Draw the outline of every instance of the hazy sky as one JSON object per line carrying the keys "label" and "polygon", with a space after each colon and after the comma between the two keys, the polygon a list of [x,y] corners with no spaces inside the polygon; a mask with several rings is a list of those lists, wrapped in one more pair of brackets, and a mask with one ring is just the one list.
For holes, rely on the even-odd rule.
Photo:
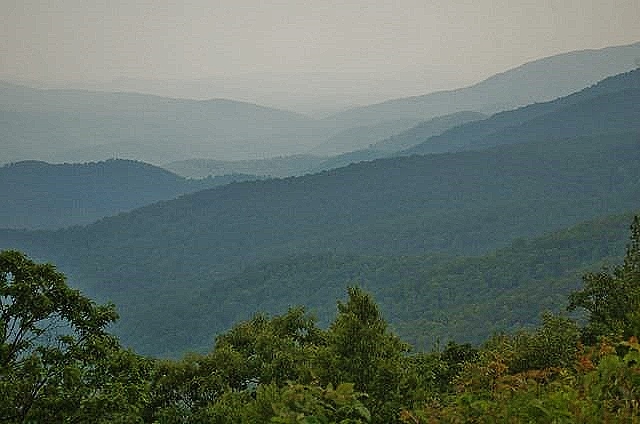
{"label": "hazy sky", "polygon": [[374,78],[442,78],[435,88],[451,88],[479,80],[530,60],[566,51],[640,42],[640,0],[441,0],[352,1],[348,0],[292,0],[270,1],[242,0],[147,1],[133,0],[0,0],[0,79],[54,82],[75,81],[107,81],[121,78],[172,79],[230,78],[248,74],[314,72],[364,74]]}

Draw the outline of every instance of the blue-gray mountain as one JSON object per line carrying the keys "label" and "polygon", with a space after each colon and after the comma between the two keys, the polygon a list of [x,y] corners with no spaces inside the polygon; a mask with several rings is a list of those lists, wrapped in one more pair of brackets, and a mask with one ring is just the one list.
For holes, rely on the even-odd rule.
{"label": "blue-gray mountain", "polygon": [[174,160],[198,157],[213,157],[223,159],[242,159],[304,152],[320,142],[317,121],[295,113],[224,99],[215,99],[203,101],[164,98],[155,96],[129,93],[110,93],[79,90],[41,90],[1,83],[0,88],[0,143],[3,147],[1,162],[37,159],[52,162],[78,162],[120,158],[135,159],[153,163],[164,163]]}
{"label": "blue-gray mountain", "polygon": [[[39,90],[0,82],[0,144],[3,148],[0,163],[37,159],[52,162],[78,162],[120,158],[136,159],[157,164],[194,158],[205,158],[219,160],[252,160],[285,155],[309,153],[315,147],[325,144],[324,151],[342,152],[360,149],[431,118],[467,110],[485,113],[492,113],[535,102],[546,101],[583,88],[605,77],[635,68],[640,54],[640,42],[632,45],[569,53],[539,60],[505,72],[468,88],[396,100],[350,110],[323,120],[313,119],[299,114],[232,100],[216,99],[201,101],[174,99],[130,93],[112,93],[77,90]],[[339,150],[331,145],[332,141],[339,143]]]}
{"label": "blue-gray mountain", "polygon": [[401,153],[403,154],[417,154],[438,153],[467,150],[476,150],[497,145],[595,134],[640,129],[640,68],[632,71],[607,78],[596,84],[571,95],[548,102],[529,105],[515,110],[498,113],[485,120],[467,123],[430,138]]}
{"label": "blue-gray mountain", "polygon": [[341,127],[351,127],[378,123],[386,120],[411,119],[425,120],[429,118],[466,110],[470,110],[490,114],[538,102],[543,102],[567,95],[597,82],[609,76],[625,72],[637,68],[640,55],[640,41],[631,45],[611,47],[597,50],[576,51],[536,60],[494,76],[472,86],[456,90],[438,92],[414,97],[396,99],[381,103],[352,109],[326,119]]}
{"label": "blue-gray mountain", "polygon": [[186,179],[160,168],[145,163],[125,160],[109,160],[105,162],[77,164],[52,164],[36,161],[24,161],[0,167],[0,228],[54,229],[74,225],[88,224],[101,218],[134,209],[161,200],[168,200],[181,195],[224,184],[256,178],[252,176],[239,174],[196,180]]}

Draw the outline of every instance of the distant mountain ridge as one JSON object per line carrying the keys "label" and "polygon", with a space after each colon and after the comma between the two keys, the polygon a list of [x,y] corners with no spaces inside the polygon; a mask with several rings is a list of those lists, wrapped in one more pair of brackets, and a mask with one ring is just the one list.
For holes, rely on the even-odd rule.
{"label": "distant mountain ridge", "polygon": [[451,129],[433,137],[403,152],[403,154],[427,154],[479,149],[498,145],[556,138],[572,137],[592,134],[640,129],[640,68],[624,73],[606,78],[594,85],[567,96],[543,103],[537,103],[512,110],[498,113],[484,120],[472,122]]}
{"label": "distant mountain ridge", "polygon": [[251,176],[239,174],[201,180],[188,180],[166,170],[141,162],[126,160],[108,160],[103,162],[75,164],[51,164],[39,161],[23,161],[0,167],[0,227],[7,228],[51,229],[75,225],[88,224],[104,217],[127,211],[162,200],[168,200],[184,194],[233,182],[256,178]]}
{"label": "distant mountain ridge", "polygon": [[[450,115],[434,118],[428,121],[421,122],[407,130],[373,144],[368,148],[345,153],[330,157],[307,155],[295,155],[258,160],[238,161],[220,161],[209,159],[194,159],[172,162],[162,166],[168,170],[187,177],[201,178],[210,175],[222,175],[236,172],[277,177],[297,176],[345,166],[354,163],[388,157],[406,148],[416,145],[434,135],[440,134],[446,130],[470,121],[486,118],[483,114],[472,112],[461,112]],[[352,133],[358,137],[370,130],[377,132],[375,128],[367,127],[355,128]],[[323,145],[325,149],[351,131],[347,131],[339,134]]]}
{"label": "distant mountain ridge", "polygon": [[534,61],[494,76],[470,87],[400,99],[348,110],[319,121],[300,114],[238,101],[219,99],[201,101],[165,98],[151,95],[75,90],[40,90],[0,82],[0,143],[3,147],[0,163],[34,159],[56,162],[80,162],[102,160],[110,158],[127,158],[160,164],[196,158],[220,160],[252,160],[308,153],[326,143],[326,152],[342,152],[360,149],[432,118],[466,110],[489,114],[535,102],[547,101],[581,89],[605,77],[635,68],[640,57],[640,42],[630,45],[567,53]]}
{"label": "distant mountain ridge", "polygon": [[211,175],[215,176],[236,173],[254,174],[263,176],[274,177],[286,177],[306,174],[317,167],[326,158],[312,155],[292,155],[265,159],[234,161],[225,161],[210,159],[191,159],[164,164],[163,167],[179,175],[191,178],[203,178]]}
{"label": "distant mountain ridge", "polygon": [[317,121],[300,114],[227,99],[197,100],[175,99],[132,93],[93,92],[80,90],[43,90],[0,83],[0,142],[4,149],[1,160],[6,163],[22,160],[35,159],[57,162],[78,162],[116,158],[129,158],[154,163],[163,163],[180,158],[202,157],[235,158],[260,157],[308,150],[321,140]]}
{"label": "distant mountain ridge", "polygon": [[638,67],[640,56],[640,42],[628,45],[608,47],[603,49],[575,51],[536,60],[496,75],[469,87],[392,100],[372,105],[349,109],[326,119],[341,127],[346,127],[362,125],[389,120],[417,118],[423,120],[433,117],[468,110],[490,114],[538,102],[546,101],[567,95],[597,82],[609,76],[628,71]]}
{"label": "distant mountain ridge", "polygon": [[482,120],[488,116],[475,112],[463,111],[444,116],[440,116],[417,124],[417,125],[397,134],[373,144],[366,148],[328,158],[316,166],[315,170],[324,170],[336,168],[363,161],[369,161],[381,158],[390,157],[396,155],[448,130],[473,121]]}
{"label": "distant mountain ridge", "polygon": [[385,121],[380,123],[345,129],[331,137],[326,141],[311,149],[309,153],[320,156],[331,156],[338,155],[362,149],[402,132],[419,123],[414,119],[401,119],[403,120]]}

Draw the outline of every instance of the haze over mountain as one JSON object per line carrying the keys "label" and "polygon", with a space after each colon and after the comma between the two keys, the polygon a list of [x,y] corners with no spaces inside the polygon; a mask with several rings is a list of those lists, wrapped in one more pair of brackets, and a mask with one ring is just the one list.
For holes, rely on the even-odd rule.
{"label": "haze over mountain", "polygon": [[0,423],[285,423],[640,422],[640,95],[640,1],[427,1],[257,0],[125,1],[0,1]]}
{"label": "haze over mountain", "polygon": [[315,121],[298,114],[225,99],[216,99],[204,101],[182,100],[128,93],[108,93],[73,90],[41,90],[2,83],[0,87],[0,141],[4,147],[2,162],[37,159],[55,162],[69,161],[76,162],[122,157],[158,163],[195,157],[216,157],[222,159],[242,159],[303,152],[317,143]]}
{"label": "haze over mountain", "polygon": [[252,160],[312,152],[315,147],[322,153],[335,153],[361,149],[431,118],[461,111],[493,112],[530,102],[546,100],[584,87],[603,77],[633,68],[640,54],[640,42],[632,45],[568,53],[539,60],[505,72],[473,86],[462,89],[396,100],[347,111],[322,120],[313,119],[299,114],[243,102],[221,99],[195,101],[129,93],[110,93],[79,90],[40,90],[4,83],[0,84],[0,142],[4,148],[1,160],[5,163],[22,160],[43,160],[51,162],[80,162],[121,157],[159,164],[194,158],[221,160]]}
{"label": "haze over mountain", "polygon": [[276,157],[267,159],[235,161],[223,161],[211,159],[192,159],[181,161],[177,161],[162,165],[164,168],[183,176],[190,178],[204,178],[208,176],[216,176],[237,173],[253,174],[262,176],[275,177],[284,177],[302,175],[309,173],[320,165],[327,158],[323,157],[310,155],[289,155],[291,156]]}
{"label": "haze over mountain", "polygon": [[127,211],[162,200],[168,200],[184,194],[233,182],[256,178],[251,176],[238,174],[199,180],[188,180],[165,170],[145,163],[126,160],[109,160],[104,162],[77,164],[51,164],[35,161],[20,162],[0,167],[0,228],[52,229],[75,225],[87,224],[104,217]]}
{"label": "haze over mountain", "polygon": [[[335,168],[362,161],[386,157],[419,143],[450,128],[467,122],[484,118],[485,115],[473,112],[461,112],[455,114],[434,118],[393,136],[373,144],[366,141],[381,138],[393,125],[384,124],[379,127],[373,126],[355,128],[341,132],[326,142],[313,149],[314,152],[340,151],[353,149],[365,143],[371,147],[365,149],[357,150],[331,157],[311,155],[297,155],[258,160],[242,161],[221,161],[210,159],[194,159],[172,162],[162,166],[167,169],[180,175],[192,178],[201,178],[211,175],[224,175],[234,173],[244,173],[277,177],[295,176]],[[407,124],[400,122],[401,127]]]}
{"label": "haze over mountain", "polygon": [[430,138],[402,153],[405,154],[421,154],[480,149],[497,145],[546,139],[569,137],[619,131],[634,130],[640,128],[640,68],[629,72],[607,78],[592,86],[570,95],[549,102],[533,104],[515,110],[498,113],[487,119],[462,125]]}
{"label": "haze over mountain", "polygon": [[383,140],[370,144],[368,148],[353,151],[335,156],[322,161],[315,169],[318,170],[323,170],[335,168],[363,161],[370,161],[375,159],[389,157],[422,143],[429,138],[439,135],[448,130],[459,126],[469,122],[476,121],[486,118],[486,115],[476,112],[458,112],[452,114],[438,117],[422,122],[411,128]]}
{"label": "haze over mountain", "polygon": [[631,70],[639,66],[640,50],[640,41],[630,45],[611,47],[595,50],[574,51],[533,61],[495,75],[474,85],[465,88],[391,100],[382,103],[351,109],[337,114],[327,119],[339,127],[347,127],[360,126],[401,119],[416,119],[423,120],[433,117],[468,110],[489,114],[538,102],[548,101],[577,91],[609,76]]}

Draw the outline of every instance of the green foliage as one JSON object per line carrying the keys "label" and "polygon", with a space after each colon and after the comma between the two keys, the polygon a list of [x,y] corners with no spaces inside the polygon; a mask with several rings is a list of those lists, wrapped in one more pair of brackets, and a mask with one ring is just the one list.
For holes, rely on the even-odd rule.
{"label": "green foliage", "polygon": [[130,352],[121,350],[116,339],[105,331],[105,327],[118,318],[112,305],[100,306],[66,285],[65,277],[48,264],[36,264],[18,251],[2,251],[0,255],[0,394],[3,400],[0,406],[0,421],[9,423],[20,422],[59,422],[63,419],[99,422],[131,422],[131,414],[137,414],[143,403],[149,363]]}
{"label": "green foliage", "polygon": [[257,315],[251,320],[241,323],[226,333],[219,336],[216,340],[215,354],[227,349],[238,354],[242,358],[243,366],[239,369],[246,370],[242,380],[232,387],[243,390],[248,384],[271,383],[282,385],[288,381],[311,381],[310,365],[318,348],[324,344],[325,335],[323,331],[316,327],[314,318],[306,313],[304,308],[299,307],[290,309],[286,314],[269,319],[264,315]]}
{"label": "green foliage", "polygon": [[[581,344],[579,324],[568,318],[546,313],[538,329],[494,336],[480,347],[450,342],[441,350],[410,355],[408,345],[391,332],[372,296],[360,288],[350,287],[346,302],[338,302],[338,314],[326,331],[318,328],[313,317],[302,308],[291,308],[283,315],[258,314],[217,337],[215,346],[208,354],[190,354],[179,360],[149,360],[123,349],[104,327],[116,318],[113,306],[100,306],[66,286],[64,277],[53,266],[36,264],[17,251],[0,252],[0,313],[2,334],[0,380],[0,418],[7,423],[42,422],[151,423],[165,424],[202,423],[358,424],[363,423],[512,423],[516,422],[563,423],[637,422],[640,418],[640,346],[636,337],[626,337],[625,331],[600,334],[598,343]],[[631,241],[623,265],[617,268],[610,279],[626,290],[614,291],[614,295],[633,303],[639,267],[640,228],[638,216],[633,220]],[[621,322],[632,332],[634,314],[622,315]],[[588,328],[593,328],[593,317],[589,316]]]}
{"label": "green foliage", "polygon": [[354,385],[349,383],[342,383],[335,388],[330,384],[325,388],[315,385],[290,384],[283,387],[272,385],[263,386],[258,389],[255,403],[248,408],[247,422],[267,422],[283,424],[363,424],[371,421],[371,414],[361,401],[365,395],[354,391]]}
{"label": "green foliage", "polygon": [[606,270],[596,273],[589,273],[584,276],[584,288],[571,294],[569,309],[582,308],[588,312],[589,325],[585,332],[586,337],[608,336],[628,338],[628,337],[640,335],[640,218],[636,215],[631,226],[631,240],[626,253],[623,264],[614,268],[612,274]]}
{"label": "green foliage", "polygon": [[509,362],[509,367],[512,372],[520,372],[531,369],[560,368],[568,368],[575,362],[578,351],[578,343],[580,339],[580,331],[576,323],[570,319],[546,313],[543,317],[543,325],[531,333],[522,332],[515,336],[513,340],[514,356]]}
{"label": "green foliage", "polygon": [[321,382],[336,384],[343,382],[351,382],[355,384],[355,388],[371,396],[365,403],[371,411],[374,418],[373,422],[389,422],[399,411],[403,381],[405,377],[404,356],[410,347],[388,330],[387,326],[371,296],[357,287],[350,287],[348,291],[348,299],[346,303],[338,302],[338,315],[327,331],[327,347],[318,353],[318,372]]}

